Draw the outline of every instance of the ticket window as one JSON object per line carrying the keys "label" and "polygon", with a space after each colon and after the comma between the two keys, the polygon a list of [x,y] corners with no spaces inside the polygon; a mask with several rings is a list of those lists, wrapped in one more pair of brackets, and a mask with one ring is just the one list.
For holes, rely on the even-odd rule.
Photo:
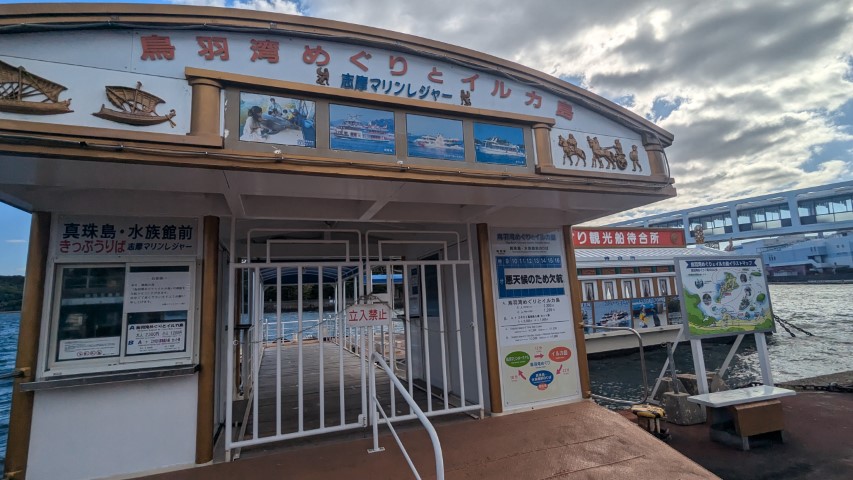
{"label": "ticket window", "polygon": [[195,323],[194,288],[195,262],[162,264],[66,264],[57,266],[53,305],[50,321],[50,338],[45,373],[46,377],[70,374],[80,374],[169,365],[192,364],[194,357],[194,338]]}

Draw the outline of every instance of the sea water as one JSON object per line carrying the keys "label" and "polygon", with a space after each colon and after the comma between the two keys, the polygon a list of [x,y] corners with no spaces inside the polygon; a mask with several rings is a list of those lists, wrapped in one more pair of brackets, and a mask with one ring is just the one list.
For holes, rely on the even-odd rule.
{"label": "sea water", "polygon": [[[767,341],[772,372],[776,383],[834,373],[853,370],[853,355],[848,355],[853,347],[853,312],[849,308],[849,299],[853,297],[853,284],[834,285],[771,285],[769,291],[774,312],[783,319],[810,332],[812,337],[793,329],[797,337],[792,337],[780,327]],[[639,353],[589,361],[593,392],[615,398],[634,399],[642,394]],[[760,380],[759,362],[753,341],[744,341],[732,362],[727,379],[733,387]],[[0,313],[0,373],[10,372],[14,367],[20,318],[20,313]],[[0,462],[5,459],[12,388],[12,381],[0,379]],[[329,317],[320,323],[317,313],[305,312],[302,321],[303,338],[316,337],[319,333],[318,325],[322,323],[324,336],[334,335],[337,320]],[[730,349],[730,344],[708,343],[703,346],[706,367],[709,371],[719,368]],[[648,350],[645,354],[649,379],[652,386],[666,359],[665,349]],[[693,372],[693,366],[689,344],[683,344],[676,349],[676,367],[680,373]],[[299,330],[298,318],[293,314],[283,314],[282,331],[285,338],[292,338]],[[276,338],[276,314],[266,314],[268,338]]]}
{"label": "sea water", "polygon": [[[849,299],[853,297],[853,284],[773,284],[769,288],[772,311],[784,320],[813,334],[809,336],[795,329],[790,329],[796,336],[792,337],[778,323],[776,334],[766,337],[773,379],[776,383],[853,370],[853,357],[849,353],[853,347],[853,312],[849,308]],[[639,400],[642,395],[642,381],[639,353],[629,355],[589,360],[592,393],[625,400]],[[730,387],[738,387],[761,380],[759,357],[752,336],[747,335],[735,355],[725,377]],[[723,363],[732,346],[728,343],[702,341],[706,372],[717,370]],[[653,386],[667,358],[666,349],[660,348],[644,352],[649,386]],[[694,373],[693,359],[689,342],[681,342],[675,352],[675,364],[678,373]]]}
{"label": "sea water", "polygon": [[[0,374],[9,372],[14,369],[20,320],[20,313],[0,313]],[[5,460],[11,403],[12,387],[12,379],[1,379],[0,384],[0,469],[2,469],[2,464]]]}

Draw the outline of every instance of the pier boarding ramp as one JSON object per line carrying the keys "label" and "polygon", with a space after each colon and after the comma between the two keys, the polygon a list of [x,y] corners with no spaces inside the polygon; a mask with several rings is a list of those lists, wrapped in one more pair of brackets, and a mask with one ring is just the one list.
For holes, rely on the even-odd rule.
{"label": "pier boarding ramp", "polygon": [[[405,229],[371,225],[353,229],[271,228],[247,228],[236,250],[239,260],[231,264],[230,276],[234,281],[227,310],[229,338],[226,395],[226,451],[268,443],[368,427],[371,421],[369,410],[371,352],[378,352],[428,417],[466,412],[482,417],[483,397],[480,350],[472,259],[466,228],[438,230]],[[417,418],[383,370],[375,370],[377,400],[391,421]],[[347,307],[366,303],[387,305],[392,317],[386,326],[348,327]]]}

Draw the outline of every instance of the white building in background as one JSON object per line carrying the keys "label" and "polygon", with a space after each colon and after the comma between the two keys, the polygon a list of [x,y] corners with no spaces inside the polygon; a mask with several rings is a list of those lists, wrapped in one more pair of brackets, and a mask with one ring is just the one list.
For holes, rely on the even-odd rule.
{"label": "white building in background", "polygon": [[759,240],[742,244],[734,249],[740,254],[762,254],[770,279],[783,280],[793,280],[808,276],[818,277],[831,275],[841,279],[849,273],[853,278],[853,237],[845,233],[825,237],[813,238],[802,235]]}
{"label": "white building in background", "polygon": [[696,229],[701,227],[706,245],[723,249],[731,242],[738,253],[762,255],[770,277],[792,280],[811,275],[826,275],[841,276],[853,266],[851,251],[853,239],[847,232],[853,231],[853,182],[849,181],[827,185],[758,196],[660,214],[612,224],[619,227],[683,228],[689,243],[695,243]]}

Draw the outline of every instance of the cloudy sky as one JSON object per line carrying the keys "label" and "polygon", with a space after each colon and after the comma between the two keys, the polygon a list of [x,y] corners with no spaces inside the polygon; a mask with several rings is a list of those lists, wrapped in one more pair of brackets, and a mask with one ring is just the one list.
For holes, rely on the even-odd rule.
{"label": "cloudy sky", "polygon": [[625,106],[674,133],[675,143],[667,152],[679,197],[614,217],[610,221],[754,195],[853,179],[853,0],[792,1],[762,0],[699,2],[676,0],[607,0],[587,1],[545,0],[530,2],[495,0],[417,0],[174,0],[170,3],[246,8],[338,20],[403,32],[470,48],[508,59],[564,79]]}

